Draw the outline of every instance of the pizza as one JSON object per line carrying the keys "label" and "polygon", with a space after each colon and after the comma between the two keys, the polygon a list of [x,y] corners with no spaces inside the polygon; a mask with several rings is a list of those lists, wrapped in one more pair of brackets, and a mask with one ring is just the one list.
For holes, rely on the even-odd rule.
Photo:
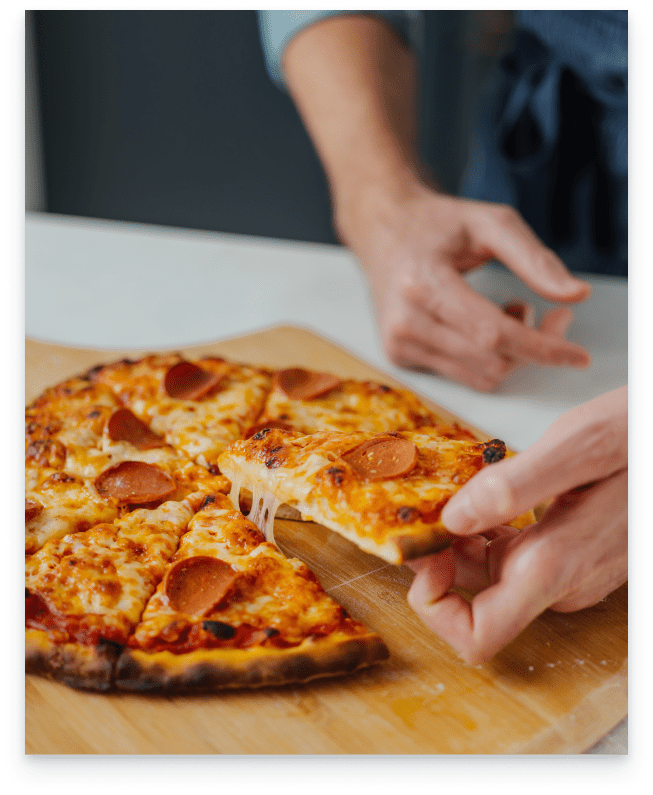
{"label": "pizza", "polygon": [[100,523],[113,521],[132,506],[145,506],[166,499],[178,500],[195,491],[224,491],[228,484],[226,479],[195,463],[172,446],[121,402],[109,388],[81,377],[71,379],[48,390],[26,409],[26,492],[25,497],[26,553],[34,553],[49,540],[59,538],[69,533],[87,530]]}
{"label": "pizza", "polygon": [[[457,440],[422,432],[346,433],[321,432],[309,435],[273,428],[263,429],[248,440],[233,442],[218,460],[221,470],[232,482],[232,499],[237,505],[239,489],[244,485],[252,490],[259,515],[269,523],[277,504],[285,503],[297,508],[302,517],[326,526],[354,543],[364,550],[394,564],[437,552],[449,545],[452,538],[441,522],[441,511],[453,494],[481,469],[506,457],[506,445],[500,440],[485,442]],[[530,515],[516,519],[518,527],[533,520]]]}
{"label": "pizza", "polygon": [[196,463],[216,472],[217,458],[229,442],[242,437],[260,415],[271,386],[271,373],[252,367],[230,363],[221,358],[206,357],[196,362],[189,362],[176,353],[168,356],[149,356],[137,361],[123,360],[114,364],[97,366],[86,374],[93,383],[106,385],[113,391],[123,404],[178,450]]}
{"label": "pizza", "polygon": [[51,541],[26,560],[26,657],[28,670],[57,678],[73,687],[98,690],[118,689],[135,691],[186,692],[280,684],[353,671],[388,656],[383,640],[353,619],[326,594],[308,568],[298,560],[287,559],[232,504],[225,494],[193,495],[179,502],[167,501],[154,510],[138,509],[113,522]]}
{"label": "pizza", "polygon": [[[298,506],[301,513],[334,528],[368,550],[397,562],[447,542],[445,531],[424,507],[436,501],[435,492],[418,486],[419,473],[434,480],[435,469],[427,463],[438,456],[439,493],[443,501],[459,483],[506,448],[496,441],[483,445],[469,430],[447,423],[407,390],[295,368],[276,371],[208,356],[191,362],[180,354],[153,355],[104,364],[45,390],[26,410],[25,581],[27,670],[81,689],[171,693],[278,685],[349,673],[387,658],[384,640],[350,616],[323,588],[304,562],[283,556],[270,532],[278,505]],[[408,471],[387,478],[354,483],[370,444],[378,452],[385,442],[415,445],[419,462]],[[396,517],[383,528],[374,512],[375,489],[388,489],[401,478],[412,483],[413,503],[399,490],[387,500]],[[241,511],[247,485],[254,493],[249,518]],[[351,532],[352,521],[367,524],[365,532]],[[313,502],[306,499],[306,489],[315,491]]]}
{"label": "pizza", "polygon": [[289,559],[234,507],[227,495],[217,495],[215,499],[206,498],[203,509],[194,515],[165,574],[147,605],[116,668],[116,686],[123,689],[173,689],[257,686],[308,680],[328,674],[350,672],[389,655],[381,638],[347,615],[344,609],[325,593],[314,574],[298,559]]}

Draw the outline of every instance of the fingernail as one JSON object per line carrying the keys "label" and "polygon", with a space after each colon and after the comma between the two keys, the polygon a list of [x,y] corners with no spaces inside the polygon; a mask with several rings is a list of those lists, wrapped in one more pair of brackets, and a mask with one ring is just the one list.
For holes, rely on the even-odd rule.
{"label": "fingernail", "polygon": [[559,265],[556,260],[549,272],[549,277],[552,283],[562,294],[567,295],[574,294],[581,290],[586,290],[590,287],[586,282],[570,274],[564,267]]}
{"label": "fingernail", "polygon": [[570,354],[566,357],[565,362],[568,365],[578,367],[583,367],[587,366],[590,362],[590,358],[587,354],[575,353],[574,354]]}

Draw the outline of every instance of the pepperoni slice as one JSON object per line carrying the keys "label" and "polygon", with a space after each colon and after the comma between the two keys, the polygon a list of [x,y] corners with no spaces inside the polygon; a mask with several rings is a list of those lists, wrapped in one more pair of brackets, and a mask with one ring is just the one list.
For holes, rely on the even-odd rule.
{"label": "pepperoni slice", "polygon": [[227,373],[212,373],[190,362],[182,361],[172,367],[166,374],[164,381],[164,389],[171,398],[183,400],[198,400],[204,397],[217,386]]}
{"label": "pepperoni slice", "polygon": [[373,438],[341,456],[347,462],[361,478],[368,481],[374,481],[397,477],[407,474],[415,467],[417,460],[417,448],[412,442],[400,437]]}
{"label": "pepperoni slice", "polygon": [[342,379],[332,374],[311,371],[299,368],[291,368],[275,372],[274,385],[283,392],[291,399],[300,400],[309,400],[327,393],[342,383]]}
{"label": "pepperoni slice", "polygon": [[114,411],[107,423],[107,432],[110,439],[114,441],[128,441],[140,450],[144,450],[163,446],[167,443],[163,438],[154,432],[128,409],[124,408]]}
{"label": "pepperoni slice", "polygon": [[168,597],[170,606],[178,612],[201,616],[205,615],[221,602],[239,576],[228,564],[219,559],[207,556],[196,556],[178,561],[168,571],[164,580],[164,593]]}
{"label": "pepperoni slice", "polygon": [[95,485],[100,495],[114,497],[120,504],[142,504],[161,500],[171,495],[176,490],[176,484],[172,477],[154,465],[136,461],[124,461],[105,470],[96,478]]}
{"label": "pepperoni slice", "polygon": [[36,501],[26,498],[25,499],[25,522],[27,523],[38,516],[42,512],[43,508],[41,504]]}

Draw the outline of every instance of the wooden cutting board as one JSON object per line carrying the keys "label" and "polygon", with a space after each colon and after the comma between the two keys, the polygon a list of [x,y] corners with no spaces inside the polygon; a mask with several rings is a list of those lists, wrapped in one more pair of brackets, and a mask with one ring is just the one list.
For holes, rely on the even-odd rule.
{"label": "wooden cutting board", "polygon": [[[461,662],[448,646],[422,625],[407,605],[405,597],[413,575],[407,567],[395,567],[362,552],[337,535],[315,524],[277,520],[274,531],[282,550],[307,562],[327,591],[353,615],[384,638],[391,652],[390,660],[352,676],[260,691],[241,691],[186,697],[83,693],[31,675],[26,680],[26,753],[35,754],[466,754],[577,753],[587,749],[610,730],[627,713],[627,591],[625,585],[593,608],[572,614],[545,613],[489,663],[476,667]],[[344,377],[370,378],[392,384],[397,382],[329,342],[302,328],[276,327],[264,332],[184,350],[189,356],[212,352],[234,360],[274,367],[299,366],[328,370]],[[96,364],[147,351],[74,349],[26,341],[26,400],[31,400],[45,388]],[[450,420],[458,417],[436,406]]]}

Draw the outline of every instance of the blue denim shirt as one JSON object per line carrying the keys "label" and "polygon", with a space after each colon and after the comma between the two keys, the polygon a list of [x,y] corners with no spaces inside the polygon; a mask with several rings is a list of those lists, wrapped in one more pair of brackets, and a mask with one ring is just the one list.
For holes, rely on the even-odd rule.
{"label": "blue denim shirt", "polygon": [[[507,203],[517,208],[546,244],[556,250],[571,270],[627,275],[627,11],[519,11],[514,14],[519,27],[510,52],[499,62],[482,101],[472,140],[469,164],[461,192],[470,198]],[[325,17],[350,13],[345,11],[260,12],[260,29],[268,71],[278,86],[284,86],[280,62],[289,40],[301,30]],[[364,11],[385,19],[415,52],[422,65],[430,44],[429,30],[437,23],[438,11]],[[420,75],[428,90],[429,74]]]}

